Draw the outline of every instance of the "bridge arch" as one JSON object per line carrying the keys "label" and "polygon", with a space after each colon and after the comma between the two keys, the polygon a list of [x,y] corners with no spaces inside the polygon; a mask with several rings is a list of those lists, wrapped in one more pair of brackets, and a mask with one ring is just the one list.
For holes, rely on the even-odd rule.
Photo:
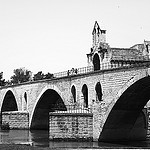
{"label": "bridge arch", "polygon": [[[150,70],[147,70],[149,71],[145,74],[141,74],[141,73],[137,75],[132,76],[120,89],[117,93],[118,94],[114,95],[114,97],[112,101],[111,102],[108,107],[109,107],[108,112],[107,110],[106,117],[105,117],[106,119],[112,109],[116,102],[125,91],[132,85],[139,80],[146,77],[150,75]],[[104,122],[106,121],[105,119]]]}
{"label": "bridge arch", "polygon": [[13,90],[9,89],[8,89],[4,95],[3,100],[1,106],[1,112],[8,111],[18,111],[18,101],[17,103],[16,98]]}
{"label": "bridge arch", "polygon": [[[118,98],[116,102],[113,106],[106,120],[99,138],[99,141],[111,141],[138,140],[144,140],[146,137],[147,132],[146,121],[146,114],[143,109],[146,104],[150,99],[150,76],[147,76],[142,78],[138,77],[132,78],[128,84],[117,94]],[[136,79],[141,78],[138,80]]]}
{"label": "bridge arch", "polygon": [[30,129],[43,129],[48,130],[49,124],[49,112],[52,112],[56,110],[67,110],[66,105],[65,105],[63,97],[59,89],[55,86],[46,86],[42,91],[37,98],[32,111],[30,119],[29,124]]}

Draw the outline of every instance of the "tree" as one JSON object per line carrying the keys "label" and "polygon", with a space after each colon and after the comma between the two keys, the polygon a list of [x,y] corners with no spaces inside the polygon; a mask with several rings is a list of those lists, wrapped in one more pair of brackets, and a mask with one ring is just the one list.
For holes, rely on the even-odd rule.
{"label": "tree", "polygon": [[49,79],[53,78],[53,74],[49,73],[49,72],[46,74],[42,73],[42,71],[40,71],[36,74],[34,74],[33,80],[35,81],[40,80]]}
{"label": "tree", "polygon": [[31,73],[32,75],[31,71],[27,70],[24,68],[18,68],[20,69],[15,69],[14,71],[14,75],[10,77],[12,78],[10,78],[12,83],[15,84],[22,83],[23,82],[27,82],[31,80]]}
{"label": "tree", "polygon": [[44,73],[43,75],[42,71],[40,71],[36,74],[34,74],[33,80],[36,81],[36,80],[40,80],[44,79]]}
{"label": "tree", "polygon": [[54,77],[53,74],[52,74],[48,72],[47,75],[46,73],[44,78],[46,79],[50,79]]}
{"label": "tree", "polygon": [[6,82],[5,83],[5,79],[3,79],[3,72],[0,72],[0,86],[5,86]]}

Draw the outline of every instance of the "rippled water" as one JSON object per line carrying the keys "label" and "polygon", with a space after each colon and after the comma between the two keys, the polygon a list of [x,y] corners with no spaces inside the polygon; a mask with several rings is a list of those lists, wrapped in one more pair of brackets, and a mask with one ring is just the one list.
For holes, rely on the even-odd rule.
{"label": "rippled water", "polygon": [[137,142],[132,142],[114,143],[105,143],[99,142],[101,143],[95,142],[65,142],[59,141],[61,142],[55,142],[49,141],[49,138],[48,131],[36,130],[32,131],[26,130],[0,130],[0,143],[7,143],[24,144],[29,144],[34,146],[45,147],[56,147],[54,148],[61,147],[76,148],[80,147],[85,148],[98,148],[110,147],[108,148],[117,147],[143,147],[150,148],[150,140]]}

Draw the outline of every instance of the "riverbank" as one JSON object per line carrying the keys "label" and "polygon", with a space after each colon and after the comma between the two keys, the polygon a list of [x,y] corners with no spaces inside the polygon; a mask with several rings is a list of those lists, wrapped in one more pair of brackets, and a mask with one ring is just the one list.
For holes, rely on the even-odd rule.
{"label": "riverbank", "polygon": [[149,148],[144,148],[140,147],[142,148],[136,147],[132,148],[126,147],[117,148],[113,147],[111,148],[107,147],[97,148],[56,148],[52,147],[54,148],[47,147],[43,148],[45,147],[35,147],[30,145],[18,144],[0,144],[0,150],[74,150],[72,149],[77,150],[99,150],[97,149],[104,150],[114,149],[123,150],[132,150],[134,149],[139,150],[143,149],[145,150],[147,149],[148,150]]}
{"label": "riverbank", "polygon": [[0,144],[0,150],[58,150],[61,148],[51,148],[45,147],[47,148],[40,147],[36,147],[28,145],[22,144]]}
{"label": "riverbank", "polygon": [[27,145],[13,144],[0,144],[0,150],[44,150],[39,148],[38,148]]}

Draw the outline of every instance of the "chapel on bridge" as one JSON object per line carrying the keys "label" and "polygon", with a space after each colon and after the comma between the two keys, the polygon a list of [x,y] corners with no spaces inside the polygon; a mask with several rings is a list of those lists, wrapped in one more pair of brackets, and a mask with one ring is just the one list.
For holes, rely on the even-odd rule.
{"label": "chapel on bridge", "polygon": [[92,34],[93,38],[93,42],[90,53],[88,54],[87,55],[88,62],[88,66],[92,66],[94,67],[94,71],[104,69],[110,68],[108,67],[113,66],[117,67],[126,66],[143,62],[147,62],[150,61],[150,41],[145,41],[144,39],[144,43],[140,44],[137,44],[129,48],[114,48],[110,47],[108,43],[106,43],[106,30],[102,30],[96,20]]}

